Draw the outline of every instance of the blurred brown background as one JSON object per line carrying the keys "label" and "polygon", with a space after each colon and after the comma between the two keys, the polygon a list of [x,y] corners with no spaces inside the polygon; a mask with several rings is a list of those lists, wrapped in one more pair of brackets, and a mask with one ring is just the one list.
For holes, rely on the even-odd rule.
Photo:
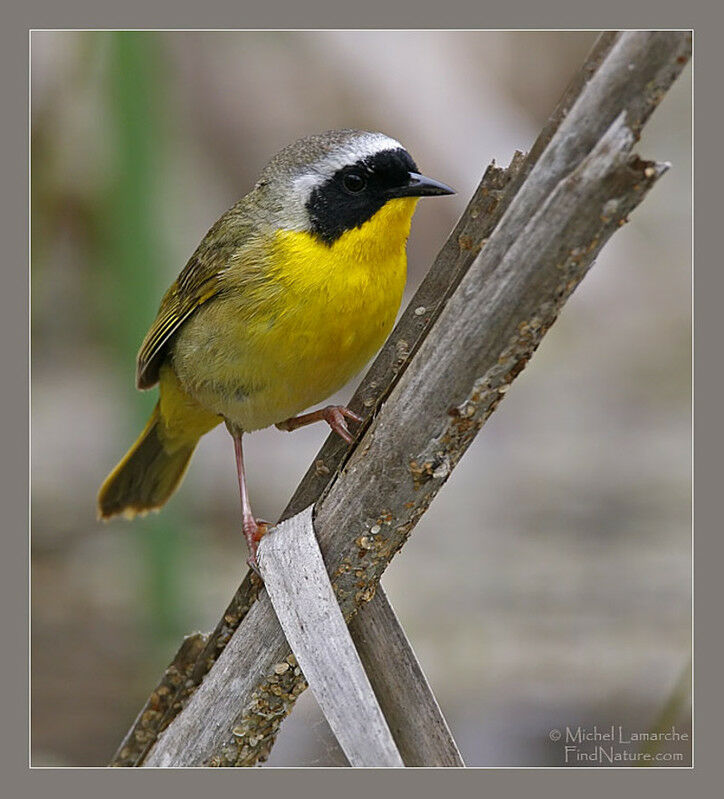
{"label": "blurred brown background", "polygon": [[[35,32],[32,46],[32,764],[104,765],[186,632],[211,629],[246,569],[231,441],[221,427],[203,439],[183,487],[159,516],[134,522],[95,523],[95,494],[102,479],[135,438],[156,398],[133,389],[134,355],[164,292],[213,221],[249,189],[267,158],[300,136],[338,126],[381,130],[407,145],[422,171],[457,187],[450,201],[419,204],[409,244],[410,291],[417,285],[491,159],[507,164],[515,149],[527,149],[596,38],[591,32],[328,32]],[[562,765],[564,745],[548,740],[551,728],[618,724],[640,733],[665,723],[690,731],[688,677],[691,625],[690,421],[691,73],[688,67],[654,115],[637,150],[644,156],[672,162],[672,168],[610,244],[383,579],[469,765]],[[259,517],[276,519],[327,432],[320,424],[288,435],[271,429],[251,436],[247,446],[252,501]],[[269,765],[331,765],[343,762],[310,692],[305,692],[281,733]]]}

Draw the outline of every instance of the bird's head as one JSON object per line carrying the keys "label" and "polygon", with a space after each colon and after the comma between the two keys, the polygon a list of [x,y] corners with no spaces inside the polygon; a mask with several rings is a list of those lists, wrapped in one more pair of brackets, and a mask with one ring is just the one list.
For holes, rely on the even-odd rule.
{"label": "bird's head", "polygon": [[455,194],[449,186],[420,174],[412,157],[399,142],[381,133],[353,130],[334,130],[300,139],[279,152],[265,167],[255,188],[255,193],[264,195],[264,207],[273,210],[279,227],[310,232],[330,246],[345,232],[360,227],[392,200]]}

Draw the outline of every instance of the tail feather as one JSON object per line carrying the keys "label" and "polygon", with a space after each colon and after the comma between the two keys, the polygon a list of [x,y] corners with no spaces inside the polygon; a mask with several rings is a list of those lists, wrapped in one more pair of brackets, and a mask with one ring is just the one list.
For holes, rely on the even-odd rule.
{"label": "tail feather", "polygon": [[161,416],[157,405],[147,425],[133,446],[106,479],[100,489],[98,497],[98,518],[108,519],[119,514],[129,518],[162,507],[181,482],[197,442],[185,443],[172,449],[164,446]]}

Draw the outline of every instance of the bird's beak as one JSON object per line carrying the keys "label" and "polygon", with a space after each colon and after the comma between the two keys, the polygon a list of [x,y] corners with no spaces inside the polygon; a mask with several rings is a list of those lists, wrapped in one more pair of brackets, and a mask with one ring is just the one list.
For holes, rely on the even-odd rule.
{"label": "bird's beak", "polygon": [[409,183],[405,186],[400,187],[394,190],[394,197],[412,197],[435,196],[450,195],[455,194],[454,190],[445,184],[434,179],[413,172],[409,172]]}

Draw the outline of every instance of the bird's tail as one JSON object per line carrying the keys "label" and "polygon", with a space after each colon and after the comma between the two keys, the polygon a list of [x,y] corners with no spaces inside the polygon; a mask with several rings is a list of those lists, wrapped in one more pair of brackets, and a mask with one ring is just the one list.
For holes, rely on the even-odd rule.
{"label": "bird's tail", "polygon": [[122,515],[129,519],[161,507],[165,504],[182,480],[198,440],[186,440],[181,443],[169,443],[163,429],[164,425],[159,404],[157,404],[144,430],[129,451],[109,475],[101,486],[98,497],[98,514],[100,519],[108,519],[117,515]]}

